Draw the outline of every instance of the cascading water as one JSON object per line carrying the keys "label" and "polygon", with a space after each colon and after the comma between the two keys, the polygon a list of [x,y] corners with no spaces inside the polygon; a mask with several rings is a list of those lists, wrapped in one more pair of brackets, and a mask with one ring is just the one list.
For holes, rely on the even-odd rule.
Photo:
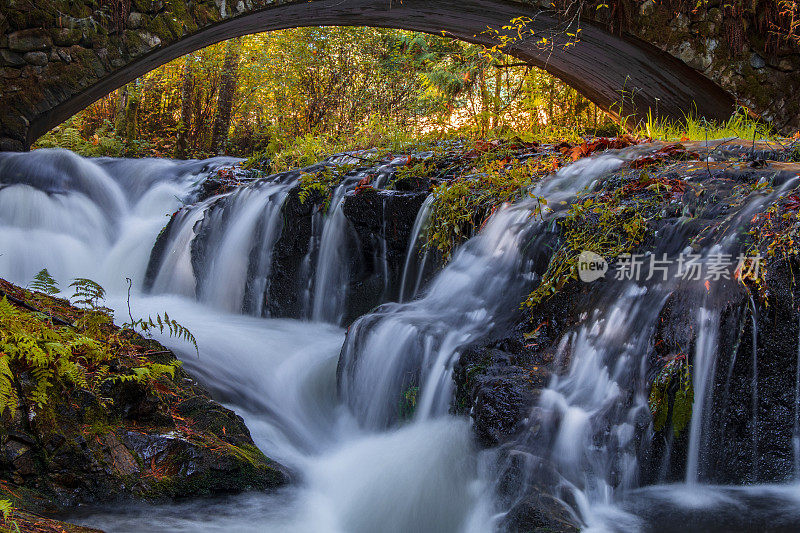
{"label": "cascading water", "polygon": [[[313,283],[313,298],[311,308],[307,314],[312,320],[341,324],[345,314],[345,303],[348,297],[349,272],[351,267],[347,248],[352,245],[353,239],[348,239],[350,225],[343,212],[345,195],[351,192],[365,179],[378,189],[385,187],[395,167],[404,163],[407,159],[398,157],[382,165],[349,172],[334,191],[322,230]],[[361,158],[346,154],[327,160],[331,164],[347,165],[360,163]],[[384,282],[388,283],[388,271],[384,271]],[[385,234],[383,241],[385,247]]]}
{"label": "cascading water", "polygon": [[[715,487],[705,484],[714,479],[709,457],[715,435],[710,432],[710,411],[715,405],[713,388],[719,350],[720,308],[724,300],[715,287],[699,279],[676,282],[677,276],[665,276],[663,281],[617,281],[602,289],[591,318],[563,338],[555,361],[569,361],[567,374],[554,376],[531,417],[530,428],[516,445],[527,454],[527,467],[544,474],[537,484],[565,504],[587,531],[605,532],[711,530],[750,531],[747,517],[731,519],[731,508],[748,508],[769,493],[776,495],[774,505],[764,509],[764,518],[770,520],[782,512],[794,489],[790,486],[758,486],[751,488]],[[647,456],[653,435],[647,398],[650,364],[644,354],[651,353],[660,314],[666,299],[676,294],[695,302],[686,309],[696,309],[687,320],[696,336],[691,356],[692,401],[684,485],[653,485],[641,490],[640,463]],[[727,254],[735,256],[738,232],[759,208],[779,198],[798,182],[795,178],[768,194],[754,194],[739,211],[734,211],[728,230],[723,231],[716,243],[695,257],[703,265]],[[758,479],[756,363],[757,341],[755,307],[750,296],[752,322],[753,380],[751,384],[754,479]],[[711,526],[691,514],[696,510],[719,510],[729,521]],[[658,241],[651,257],[661,257],[686,227],[680,220],[671,239]],[[659,505],[668,506],[679,520],[668,526],[660,523]],[[792,511],[785,522],[797,526],[798,512]]]}
{"label": "cascading water", "polygon": [[[352,324],[343,348],[344,331],[331,324],[239,316],[230,311],[262,316],[272,249],[279,230],[281,206],[299,174],[288,172],[182,208],[165,231],[160,250],[151,251],[165,218],[191,196],[199,179],[231,160],[182,163],[83,159],[63,150],[0,156],[0,275],[23,284],[45,266],[61,281],[80,276],[96,278],[110,289],[109,305],[124,308],[124,277],[151,284],[151,295],[134,294],[133,312],[142,316],[165,310],[194,332],[200,346],[200,359],[170,338],[161,341],[186,355],[183,361],[217,396],[244,416],[260,448],[298,473],[298,485],[274,494],[243,495],[216,502],[103,510],[81,517],[82,522],[116,531],[328,531],[332,532],[413,531],[492,531],[507,509],[495,507],[492,488],[499,465],[487,465],[496,454],[477,454],[467,421],[449,415],[453,366],[461,350],[515,319],[518,304],[537,281],[530,257],[552,220],[576,194],[637,155],[640,148],[583,159],[541,182],[531,193],[546,198],[552,209],[537,217],[538,201],[527,201],[498,210],[479,234],[460,248],[449,265],[434,277],[417,301],[386,304]],[[721,316],[712,293],[697,284],[610,282],[588,314],[561,340],[557,358],[566,373],[552,377],[516,446],[532,472],[549,472],[539,480],[590,531],[660,530],[664,508],[682,517],[712,509],[752,507],[754,517],[796,524],[798,499],[792,488],[773,486],[750,490],[708,486],[705,455],[711,439],[707,415],[713,404],[713,381]],[[684,485],[642,487],[638,469],[653,436],[647,402],[648,360],[659,311],[674,292],[699,290],[700,298],[689,320],[697,335],[692,350],[694,395]],[[342,197],[371,171],[355,171],[334,195],[329,214],[317,227],[319,248],[308,253],[311,317],[334,322],[341,321],[343,250],[348,226],[339,217]],[[409,242],[401,296],[411,296],[419,288],[420,272],[408,271],[417,243]],[[403,421],[397,401],[405,396],[417,403],[413,419]],[[771,196],[759,195],[738,212],[742,220],[783,188]],[[423,208],[412,233],[416,242],[427,217]],[[372,183],[384,187],[389,167]]]}
{"label": "cascading water", "polygon": [[353,179],[345,181],[336,188],[329,208],[331,212],[323,227],[314,285],[313,307],[311,316],[312,320],[340,323],[344,314],[344,305],[347,295],[347,277],[346,236],[348,223],[343,211],[343,202],[345,193],[354,187]]}
{"label": "cascading water", "polygon": [[717,338],[717,332],[719,328],[719,315],[701,307],[698,320],[698,333],[697,344],[694,354],[694,368],[693,377],[694,399],[691,423],[689,431],[689,444],[686,474],[686,484],[697,484],[700,478],[700,456],[702,452],[701,448],[706,442],[702,438],[707,420],[705,410],[709,403],[709,386],[713,377],[716,360]]}
{"label": "cascading water", "polygon": [[65,150],[38,150],[29,154],[0,154],[0,207],[0,247],[3,251],[0,257],[0,271],[12,280],[26,284],[39,269],[47,267],[58,280],[67,281],[73,276],[91,277],[110,288],[123,288],[128,276],[141,288],[151,248],[166,219],[189,195],[197,182],[218,168],[235,162],[230,158],[217,158],[207,161],[173,162],[157,160],[121,161],[107,159],[87,160]]}
{"label": "cascading water", "polygon": [[[166,217],[191,196],[199,179],[231,160],[162,164],[169,170],[144,185],[118,184],[116,180],[135,180],[138,174],[129,167],[149,168],[147,161],[117,161],[110,165],[62,151],[38,151],[31,154],[0,156],[0,165],[13,161],[12,171],[0,172],[0,203],[12,208],[3,211],[0,275],[23,285],[42,267],[48,267],[63,282],[78,276],[94,277],[109,286],[108,305],[127,313],[124,276],[132,277],[140,288],[150,260],[151,294],[134,293],[131,303],[134,315],[143,316],[166,310],[194,332],[200,347],[200,358],[169,337],[161,340],[183,354],[186,366],[207,384],[216,397],[234,407],[245,419],[258,446],[299,474],[303,486],[265,495],[247,495],[234,498],[221,507],[218,503],[181,506],[115,508],[111,514],[102,510],[73,519],[118,531],[201,529],[205,531],[398,531],[456,531],[471,523],[484,523],[489,514],[480,515],[482,490],[476,479],[477,457],[466,421],[445,417],[378,433],[363,430],[336,399],[336,367],[344,331],[327,324],[240,316],[226,311],[242,311],[250,277],[263,277],[266,257],[260,246],[268,248],[274,232],[274,215],[297,174],[258,182],[182,209],[164,232],[160,251],[150,252]],[[62,179],[54,185],[39,176],[41,168],[55,167]],[[126,246],[123,264],[102,261],[119,246]],[[136,219],[137,238],[122,238]],[[222,284],[226,290],[213,291],[215,284]]]}
{"label": "cascading water", "polygon": [[291,174],[257,182],[223,195],[217,196],[183,209],[175,218],[169,227],[163,247],[151,268],[154,272],[147,288],[156,293],[168,292],[192,296],[215,307],[233,312],[247,312],[258,316],[262,315],[265,295],[271,267],[271,253],[282,228],[281,209],[289,191],[295,184],[296,175]]}
{"label": "cascading water", "polygon": [[428,249],[426,248],[421,258],[419,258],[421,237],[430,217],[432,204],[434,199],[433,195],[428,195],[419,210],[412,229],[411,236],[403,268],[398,302],[414,299],[418,294],[426,266],[428,255]]}
{"label": "cascading water", "polygon": [[794,464],[794,476],[796,481],[800,481],[800,333],[798,339],[798,346],[795,381],[794,402],[794,420],[792,441],[794,454],[793,458]]}
{"label": "cascading water", "polygon": [[[365,427],[380,428],[393,422],[397,413],[396,401],[407,391],[420,391],[416,416],[422,419],[447,413],[452,387],[451,370],[459,350],[512,317],[527,288],[531,286],[530,261],[521,251],[541,225],[533,218],[538,202],[524,202],[504,209],[491,218],[481,233],[466,243],[442,272],[438,274],[420,299],[404,304],[386,304],[377,311],[358,320],[352,326],[340,360],[341,374],[340,387],[343,398]],[[546,198],[552,206],[583,189],[603,173],[619,167],[624,160],[612,155],[605,155],[566,168],[537,188],[532,194]]]}

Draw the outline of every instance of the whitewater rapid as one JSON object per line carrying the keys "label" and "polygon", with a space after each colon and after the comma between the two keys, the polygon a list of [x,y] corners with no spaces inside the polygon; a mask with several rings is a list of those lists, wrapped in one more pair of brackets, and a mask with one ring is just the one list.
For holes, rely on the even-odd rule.
{"label": "whitewater rapid", "polygon": [[[452,369],[463,349],[513,319],[518,304],[537,281],[529,253],[546,227],[570,199],[648,148],[641,147],[582,159],[541,182],[531,192],[548,200],[542,221],[536,200],[499,208],[479,234],[460,247],[452,261],[425,286],[420,285],[425,264],[407,260],[401,282],[403,303],[388,302],[344,329],[340,328],[348,267],[341,255],[347,228],[341,200],[360,180],[355,173],[336,191],[328,216],[315,215],[314,241],[306,260],[306,321],[264,317],[263,301],[276,237],[282,226],[281,207],[300,173],[284,173],[197,203],[199,183],[236,160],[222,158],[200,161],[85,159],[63,150],[39,150],[29,154],[0,154],[0,276],[24,286],[43,267],[65,286],[74,277],[90,277],[109,289],[108,305],[126,316],[126,277],[133,281],[132,313],[139,317],[166,311],[195,334],[200,352],[169,337],[160,337],[217,399],[243,416],[259,449],[294,472],[295,483],[275,492],[159,506],[135,505],[79,510],[71,519],[112,532],[163,531],[320,532],[324,533],[421,532],[481,533],[496,530],[508,508],[497,501],[497,482],[503,482],[495,451],[477,451],[468,418],[451,416]],[[565,374],[553,377],[536,408],[537,420],[516,445],[533,473],[544,464],[552,474],[548,492],[572,511],[574,520],[590,532],[756,530],[761,519],[775,531],[796,531],[800,520],[800,488],[796,484],[719,487],[705,484],[704,453],[714,443],[705,426],[716,357],[720,311],[704,301],[691,315],[697,333],[695,393],[684,484],[643,486],[637,475],[652,434],[647,398],[646,355],[661,306],[675,285],[622,283],[611,286],[561,341],[557,358],[569,359]],[[785,191],[788,184],[768,195],[756,192],[738,215],[744,220]],[[431,205],[424,203],[408,244],[408,258],[418,255],[418,240]],[[410,421],[400,417],[398,399],[409,390],[418,390],[416,411]],[[157,263],[150,253],[170,216],[176,212]],[[374,168],[382,184],[398,160]],[[150,265],[154,271],[149,292],[143,292]],[[347,155],[326,162],[347,161]],[[725,235],[718,246],[730,245]]]}
{"label": "whitewater rapid", "polygon": [[[248,494],[219,500],[160,506],[133,505],[77,511],[72,520],[110,531],[295,531],[299,532],[446,531],[486,531],[491,529],[490,499],[477,474],[478,455],[466,420],[445,415],[382,431],[365,430],[338,399],[335,370],[346,331],[323,322],[259,318],[233,313],[242,297],[243,268],[239,262],[257,215],[286,192],[286,186],[265,184],[232,196],[233,222],[221,226],[220,251],[200,282],[210,288],[196,301],[186,246],[194,234],[175,237],[188,240],[167,257],[153,289],[156,294],[141,293],[152,247],[170,215],[189,202],[200,180],[234,161],[223,157],[201,162],[175,162],[156,160],[87,160],[65,151],[41,150],[28,155],[2,154],[0,164],[0,276],[25,286],[41,268],[47,268],[63,287],[74,277],[90,277],[107,287],[107,306],[127,315],[126,278],[133,279],[132,313],[139,317],[166,311],[193,332],[199,345],[199,355],[189,346],[166,336],[158,339],[175,351],[190,372],[210,389],[214,397],[243,416],[259,449],[291,469],[297,478],[294,485],[271,494]],[[183,211],[189,229],[206,214],[200,206]],[[219,284],[230,290],[211,292]]]}

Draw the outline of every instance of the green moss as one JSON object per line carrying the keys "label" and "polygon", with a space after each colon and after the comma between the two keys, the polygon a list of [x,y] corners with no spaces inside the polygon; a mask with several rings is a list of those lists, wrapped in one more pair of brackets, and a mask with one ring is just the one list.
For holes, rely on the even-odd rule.
{"label": "green moss", "polygon": [[648,222],[658,217],[662,201],[669,196],[670,185],[668,181],[652,179],[643,171],[637,180],[631,181],[615,190],[587,198],[571,205],[565,217],[558,222],[562,230],[561,244],[552,256],[540,283],[523,304],[530,309],[557,293],[569,282],[578,278],[578,258],[582,251],[591,251],[609,260],[634,251],[650,233]]}
{"label": "green moss", "polygon": [[434,248],[448,261],[455,247],[473,235],[495,208],[507,202],[512,202],[526,196],[535,198],[528,190],[535,180],[544,175],[542,167],[530,161],[523,163],[497,152],[484,155],[477,165],[477,173],[467,175],[442,183],[434,189],[430,221],[425,233],[425,247]]}
{"label": "green moss", "polygon": [[192,6],[193,15],[198,24],[203,25],[213,22],[218,22],[220,18],[219,10],[214,6],[203,3],[204,4],[196,4]]}
{"label": "green moss", "polygon": [[669,361],[658,374],[652,383],[648,403],[653,419],[654,430],[660,431],[670,426],[675,436],[679,436],[686,428],[691,420],[693,400],[693,390],[691,368],[683,354],[679,354]]}
{"label": "green moss", "polygon": [[160,14],[150,20],[146,25],[146,29],[151,33],[158,36],[163,40],[170,40],[176,36],[173,32],[171,27],[172,23],[171,19],[165,14]]}
{"label": "green moss", "polygon": [[413,416],[418,402],[419,386],[410,386],[402,393],[398,406],[398,413],[401,420],[410,420]]}
{"label": "green moss", "polygon": [[193,32],[197,30],[197,25],[189,12],[188,3],[177,0],[171,0],[167,2],[167,10],[171,13],[174,20],[175,28],[178,32],[178,35],[185,33],[186,31]]}
{"label": "green moss", "polygon": [[[160,500],[187,497],[207,496],[227,491],[248,488],[261,490],[282,484],[285,480],[284,475],[253,445],[234,446],[211,436],[206,435],[202,446],[214,448],[226,465],[223,470],[205,469],[200,473],[189,475],[160,475],[150,478],[140,495],[152,500]],[[181,458],[173,458],[176,464],[189,463]]]}
{"label": "green moss", "polygon": [[317,172],[311,173],[303,173],[300,178],[300,186],[298,196],[302,204],[312,197],[321,199],[321,206],[324,213],[328,210],[334,189],[339,185],[347,173],[353,169],[355,165],[340,165],[338,166],[329,166]]}

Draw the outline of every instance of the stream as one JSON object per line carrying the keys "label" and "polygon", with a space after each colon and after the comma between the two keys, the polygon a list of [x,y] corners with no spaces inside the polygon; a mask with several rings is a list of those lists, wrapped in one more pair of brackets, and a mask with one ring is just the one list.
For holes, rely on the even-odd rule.
{"label": "stream", "polygon": [[[315,223],[314,243],[307,259],[305,320],[269,317],[262,302],[269,282],[273,248],[283,225],[280,209],[299,175],[287,172],[194,204],[199,181],[236,161],[228,158],[181,162],[163,160],[85,159],[63,150],[37,150],[28,154],[0,154],[0,276],[24,286],[44,266],[63,286],[76,276],[92,278],[108,289],[107,305],[127,316],[126,278],[133,280],[132,315],[146,316],[164,311],[194,332],[200,351],[168,337],[157,337],[217,399],[243,417],[259,449],[294,472],[294,484],[270,494],[255,493],[166,505],[127,504],[77,510],[69,520],[113,532],[159,531],[324,532],[486,532],[496,530],[508,508],[496,497],[502,462],[497,450],[478,450],[468,418],[450,415],[454,366],[462,349],[514,319],[514,309],[534,285],[531,252],[561,204],[640,153],[640,147],[584,158],[544,180],[533,192],[553,207],[541,217],[534,216],[538,203],[528,200],[500,209],[427,285],[421,286],[418,239],[431,203],[423,204],[409,244],[398,302],[387,302],[342,329],[347,261],[342,255],[349,235],[340,203],[366,173],[386,176],[401,160],[390,161],[349,177],[334,193],[330,214]],[[647,350],[661,305],[675,286],[664,283],[639,284],[632,282],[613,285],[561,343],[572,355],[565,374],[553,377],[537,404],[538,422],[514,444],[532,472],[547,471],[548,493],[571,509],[574,519],[590,532],[670,531],[800,531],[800,485],[787,484],[719,486],[705,470],[704,458],[713,441],[703,415],[712,403],[707,389],[714,373],[720,312],[711,293],[696,305],[695,388],[686,476],[682,482],[643,484],[637,474],[650,437],[646,369],[639,355]],[[398,397],[415,384],[419,387],[414,415],[406,420],[398,412]],[[788,190],[789,184],[767,195],[757,195],[740,210],[742,219]],[[150,254],[170,215],[180,209],[164,235],[164,251],[155,263]],[[347,154],[328,159],[326,165],[348,162]]]}

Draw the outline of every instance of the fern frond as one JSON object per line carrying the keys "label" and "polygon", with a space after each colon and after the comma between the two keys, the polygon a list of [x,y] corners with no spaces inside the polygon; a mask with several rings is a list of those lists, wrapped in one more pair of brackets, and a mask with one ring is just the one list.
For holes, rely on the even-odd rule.
{"label": "fern frond", "polygon": [[130,324],[125,324],[132,329],[139,328],[143,333],[147,333],[152,329],[157,329],[161,333],[168,333],[170,337],[176,338],[191,343],[195,350],[199,355],[199,348],[196,339],[189,329],[169,317],[167,312],[163,312],[163,318],[159,313],[154,316],[148,316],[147,319],[139,319]]}
{"label": "fern frond", "polygon": [[4,520],[8,520],[10,516],[14,509],[13,503],[9,500],[0,500],[0,514],[2,514]]}
{"label": "fern frond", "polygon": [[70,285],[74,290],[74,294],[70,299],[73,304],[80,305],[93,309],[97,308],[100,301],[104,300],[105,296],[105,290],[99,283],[87,278],[75,278]]}
{"label": "fern frond", "polygon": [[44,268],[35,275],[33,280],[29,285],[31,289],[51,296],[60,292],[57,281],[51,276],[47,268]]}
{"label": "fern frond", "polygon": [[2,415],[7,407],[12,411],[16,410],[18,399],[14,384],[13,375],[9,364],[10,359],[5,353],[0,353],[0,415]]}

